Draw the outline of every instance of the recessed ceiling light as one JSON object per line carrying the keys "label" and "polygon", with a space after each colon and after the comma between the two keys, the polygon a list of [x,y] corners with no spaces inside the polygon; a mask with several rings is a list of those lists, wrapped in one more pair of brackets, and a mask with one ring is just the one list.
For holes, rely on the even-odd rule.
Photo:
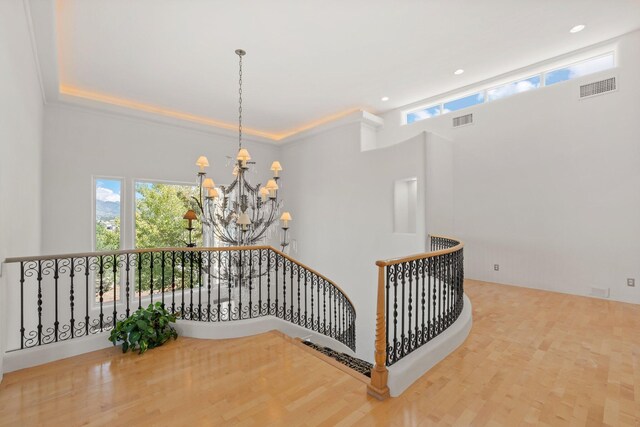
{"label": "recessed ceiling light", "polygon": [[381,98],[381,101],[385,102],[389,100],[389,97],[387,96],[385,96]]}
{"label": "recessed ceiling light", "polygon": [[586,26],[582,24],[578,25],[577,25],[570,29],[570,33],[577,33],[583,30]]}
{"label": "recessed ceiling light", "polygon": [[462,69],[458,69],[453,73],[456,75],[460,75],[464,73],[464,70]]}

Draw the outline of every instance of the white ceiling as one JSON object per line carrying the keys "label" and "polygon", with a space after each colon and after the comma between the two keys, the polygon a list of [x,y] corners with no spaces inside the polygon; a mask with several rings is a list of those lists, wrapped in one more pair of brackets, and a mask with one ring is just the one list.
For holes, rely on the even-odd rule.
{"label": "white ceiling", "polygon": [[[438,0],[348,0],[327,0],[316,2],[300,0],[236,1],[206,0],[59,0],[56,7],[57,54],[59,84],[230,123],[237,123],[237,58],[233,51],[238,47],[248,51],[244,61],[244,121],[247,126],[269,132],[282,133],[355,107],[378,113],[479,81],[632,31],[640,27],[640,0]],[[587,24],[585,31],[571,35],[568,30],[576,24]],[[458,67],[466,70],[460,77],[452,74]],[[384,104],[380,99],[383,95],[392,98]]]}

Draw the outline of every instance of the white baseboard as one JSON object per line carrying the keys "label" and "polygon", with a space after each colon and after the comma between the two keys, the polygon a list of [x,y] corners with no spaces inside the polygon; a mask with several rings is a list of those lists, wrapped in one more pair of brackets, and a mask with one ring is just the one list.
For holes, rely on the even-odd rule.
{"label": "white baseboard", "polygon": [[102,332],[102,333],[60,342],[48,344],[32,348],[7,352],[4,356],[4,372],[6,373],[38,365],[106,348],[114,344],[108,341],[109,332]]}
{"label": "white baseboard", "polygon": [[416,350],[393,365],[388,368],[389,373],[388,378],[388,385],[391,397],[397,397],[430,369],[446,357],[465,341],[472,327],[472,306],[470,301],[465,294],[463,311],[455,322],[443,332],[424,346]]}

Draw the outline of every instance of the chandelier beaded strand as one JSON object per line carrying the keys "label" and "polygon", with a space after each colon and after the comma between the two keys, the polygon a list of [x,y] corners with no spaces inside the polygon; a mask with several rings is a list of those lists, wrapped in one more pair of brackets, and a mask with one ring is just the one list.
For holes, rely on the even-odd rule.
{"label": "chandelier beaded strand", "polygon": [[238,120],[239,124],[238,129],[239,127],[239,147],[242,148],[242,58],[246,53],[243,49],[238,49],[234,52],[239,56],[239,91],[238,89],[239,97],[239,109],[238,107],[239,116]]}
{"label": "chandelier beaded strand", "polygon": [[[209,167],[208,159],[204,156],[199,157],[196,164],[200,169],[198,173],[199,195],[195,198],[199,211],[199,218],[202,226],[203,246],[244,246],[265,243],[282,207],[282,202],[278,198],[278,187],[279,173],[282,169],[280,162],[276,160],[271,165],[272,177],[264,187],[250,184],[246,177],[252,163],[248,150],[242,147],[242,80],[243,74],[242,61],[246,51],[239,49],[235,51],[239,58],[239,74],[238,139],[238,150],[233,169],[234,178],[230,185],[216,187],[212,179],[206,176],[205,168]],[[289,245],[287,232],[292,218],[289,212],[283,212],[280,218],[283,230],[280,241],[280,245],[283,251]]]}

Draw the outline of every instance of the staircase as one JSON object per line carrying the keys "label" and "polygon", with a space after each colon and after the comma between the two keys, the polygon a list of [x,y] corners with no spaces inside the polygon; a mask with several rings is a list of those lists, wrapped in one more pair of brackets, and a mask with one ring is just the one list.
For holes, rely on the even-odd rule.
{"label": "staircase", "polygon": [[371,369],[373,368],[373,364],[347,354],[333,350],[331,348],[318,345],[310,341],[302,341],[303,344],[316,352],[320,353],[328,358],[333,360],[355,372],[369,378],[371,377]]}

